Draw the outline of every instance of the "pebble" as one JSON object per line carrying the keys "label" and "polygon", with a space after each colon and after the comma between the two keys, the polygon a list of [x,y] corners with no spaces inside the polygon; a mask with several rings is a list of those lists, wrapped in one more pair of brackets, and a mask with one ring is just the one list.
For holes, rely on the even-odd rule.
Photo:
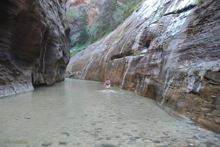
{"label": "pebble", "polygon": [[136,138],[134,137],[130,137],[131,142],[132,141],[136,141]]}
{"label": "pebble", "polygon": [[95,139],[95,141],[99,141],[105,139],[103,138],[97,138],[99,139]]}
{"label": "pebble", "polygon": [[207,147],[211,147],[215,145],[214,143],[210,142],[204,142],[204,143]]}
{"label": "pebble", "polygon": [[78,146],[82,144],[83,143],[77,143]]}
{"label": "pebble", "polygon": [[201,138],[205,139],[207,137],[205,136],[200,134],[198,137]]}
{"label": "pebble", "polygon": [[62,132],[63,135],[69,136],[70,134],[67,132]]}
{"label": "pebble", "polygon": [[122,133],[122,135],[131,136],[133,136],[129,133]]}
{"label": "pebble", "polygon": [[42,143],[41,146],[45,147],[50,146],[54,143],[50,142],[44,142],[46,143]]}
{"label": "pebble", "polygon": [[96,131],[101,131],[103,129],[101,128],[95,128]]}
{"label": "pebble", "polygon": [[134,145],[135,144],[134,141],[130,141],[129,140],[128,145]]}
{"label": "pebble", "polygon": [[111,140],[111,137],[106,137],[106,140]]}
{"label": "pebble", "polygon": [[162,143],[158,140],[155,140],[152,142],[157,143]]}
{"label": "pebble", "polygon": [[194,139],[198,139],[197,136],[193,136],[192,138]]}
{"label": "pebble", "polygon": [[188,144],[187,147],[194,147],[194,144]]}
{"label": "pebble", "polygon": [[58,143],[60,144],[58,145],[67,145],[67,142],[62,141]]}
{"label": "pebble", "polygon": [[117,147],[115,145],[109,144],[103,144],[100,146],[105,147]]}
{"label": "pebble", "polygon": [[24,118],[26,119],[30,119],[32,118],[26,117]]}
{"label": "pebble", "polygon": [[95,134],[89,134],[92,136],[96,138],[100,135],[93,133]]}
{"label": "pebble", "polygon": [[178,139],[176,138],[172,138],[171,141],[176,141]]}

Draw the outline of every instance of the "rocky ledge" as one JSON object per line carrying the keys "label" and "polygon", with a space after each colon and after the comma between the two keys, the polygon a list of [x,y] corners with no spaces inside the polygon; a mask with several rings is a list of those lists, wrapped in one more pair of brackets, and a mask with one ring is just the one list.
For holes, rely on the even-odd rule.
{"label": "rocky ledge", "polygon": [[69,30],[63,18],[65,11],[65,0],[28,0],[30,1],[22,0],[1,0],[0,3],[0,65],[0,97],[33,90],[33,85],[51,85],[57,82],[64,80],[64,73],[69,60]]}
{"label": "rocky ledge", "polygon": [[104,38],[94,44],[90,45],[85,51],[79,53],[72,58],[67,70],[68,77],[92,80],[103,81],[108,77],[114,85],[118,85],[124,89],[134,90],[139,94],[156,100],[158,104],[162,107],[184,115],[204,126],[217,132],[220,132],[220,38],[220,2],[213,0],[208,0],[201,4],[196,3],[194,0],[187,0],[183,1],[175,0],[166,0],[162,1],[156,0],[148,1],[146,0],[130,17],[113,32]]}

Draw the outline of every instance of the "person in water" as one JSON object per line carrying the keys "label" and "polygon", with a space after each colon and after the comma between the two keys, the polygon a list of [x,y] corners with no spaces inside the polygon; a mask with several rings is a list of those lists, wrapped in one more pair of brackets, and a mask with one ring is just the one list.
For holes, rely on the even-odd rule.
{"label": "person in water", "polygon": [[105,84],[106,89],[109,90],[111,86],[110,84],[111,84],[109,79],[106,79]]}

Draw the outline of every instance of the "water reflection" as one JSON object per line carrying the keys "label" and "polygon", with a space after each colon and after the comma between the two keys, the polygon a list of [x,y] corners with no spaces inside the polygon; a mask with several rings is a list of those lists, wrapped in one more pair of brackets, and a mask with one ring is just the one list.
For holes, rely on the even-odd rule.
{"label": "water reflection", "polygon": [[53,147],[59,146],[76,147],[74,146],[91,147],[91,146],[98,147],[118,147],[141,146],[139,147],[170,146],[220,146],[220,136],[194,125],[190,121],[172,117],[157,107],[154,101],[137,95],[129,91],[125,91],[115,87],[108,91],[104,89],[103,84],[98,82],[67,79],[64,83],[59,83],[54,86],[37,88],[33,93],[28,93],[0,99],[0,146],[15,147],[24,147],[28,146],[33,147],[49,146]]}

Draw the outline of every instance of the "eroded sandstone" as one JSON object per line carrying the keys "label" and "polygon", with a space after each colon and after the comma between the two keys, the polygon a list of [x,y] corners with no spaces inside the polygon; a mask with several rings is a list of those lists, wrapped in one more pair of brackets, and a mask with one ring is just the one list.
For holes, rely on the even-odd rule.
{"label": "eroded sandstone", "polygon": [[219,82],[220,62],[220,38],[218,34],[220,33],[220,6],[219,2],[213,0],[207,1],[200,5],[196,4],[194,0],[180,1],[159,1],[155,0],[150,2],[146,1],[122,24],[113,32],[99,41],[91,45],[84,51],[79,53],[72,58],[67,70],[68,76],[73,78],[77,78],[102,81],[108,78],[112,81],[113,85],[118,85],[123,88],[133,90],[139,94],[156,100],[159,105],[164,108],[168,108],[175,112],[182,114],[216,132],[220,132],[220,110],[219,106],[220,102],[220,86]]}
{"label": "eroded sandstone", "polygon": [[51,85],[56,82],[64,80],[64,76],[65,68],[69,60],[69,45],[68,28],[63,20],[63,16],[65,12],[65,1],[60,0],[58,1],[54,0],[50,1],[42,0],[39,1],[35,0],[30,1],[22,0],[2,0],[0,3],[1,7],[0,8],[0,57],[0,97],[33,90],[33,85]]}

